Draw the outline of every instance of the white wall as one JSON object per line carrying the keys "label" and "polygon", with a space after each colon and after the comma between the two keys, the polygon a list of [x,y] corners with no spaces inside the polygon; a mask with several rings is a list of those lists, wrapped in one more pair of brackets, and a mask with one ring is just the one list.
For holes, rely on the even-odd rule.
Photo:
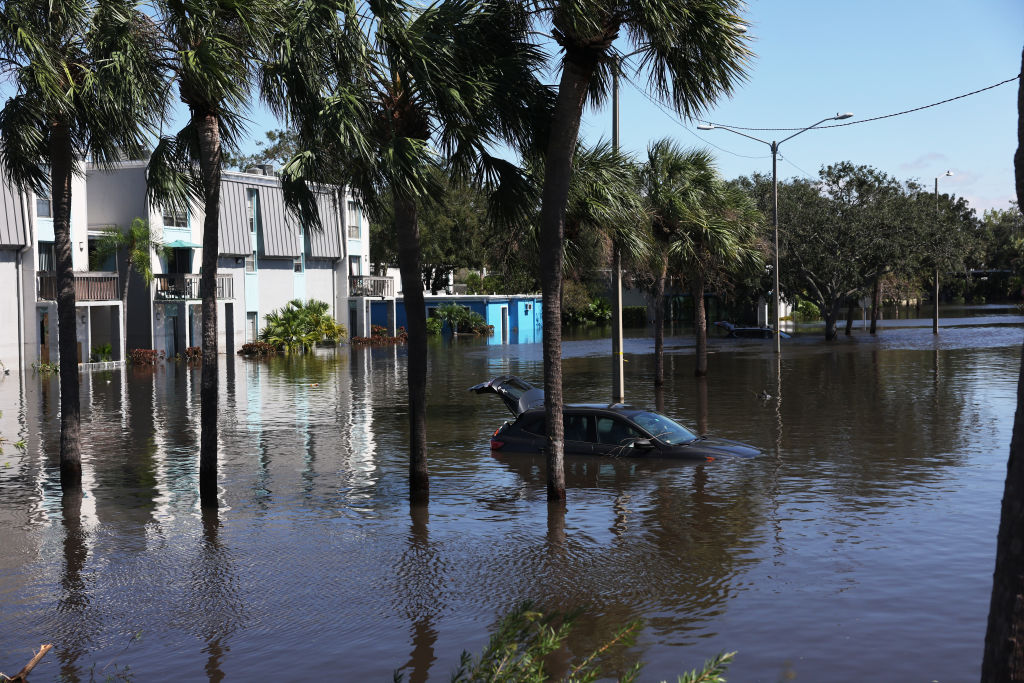
{"label": "white wall", "polygon": [[[18,288],[17,257],[18,252],[12,249],[0,250],[0,292],[6,293],[0,299],[0,362],[13,373],[17,373],[20,366],[19,339],[19,308],[21,303],[16,295]],[[35,294],[32,292],[28,294],[34,299]]]}

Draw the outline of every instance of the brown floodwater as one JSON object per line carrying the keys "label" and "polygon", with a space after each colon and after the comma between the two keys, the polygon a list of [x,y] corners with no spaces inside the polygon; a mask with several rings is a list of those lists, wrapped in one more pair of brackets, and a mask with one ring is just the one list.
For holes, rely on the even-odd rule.
{"label": "brown floodwater", "polygon": [[[977,680],[980,670],[999,510],[1012,424],[1024,319],[1012,309],[989,307],[945,312],[938,338],[927,320],[892,320],[873,338],[857,324],[853,337],[824,344],[813,327],[785,343],[778,363],[769,341],[712,338],[709,376],[703,385],[693,378],[693,343],[682,331],[667,340],[665,412],[696,430],[757,445],[764,455],[752,460],[688,464],[593,457],[567,459],[568,506],[563,512],[546,504],[543,459],[489,451],[489,435],[509,416],[499,399],[467,393],[470,385],[506,372],[541,383],[540,345],[496,345],[463,338],[431,345],[428,425],[431,498],[429,508],[410,508],[407,499],[407,419],[404,348],[348,349],[263,361],[221,358],[220,510],[208,514],[198,508],[199,370],[180,363],[82,374],[83,496],[63,499],[59,491],[57,382],[32,374],[0,378],[0,434],[28,441],[24,455],[7,445],[0,459],[0,671],[16,672],[43,641],[56,645],[32,680],[99,680],[126,667],[136,680],[389,680],[397,669],[410,681],[447,680],[463,650],[480,651],[501,615],[525,598],[549,609],[587,606],[585,615],[555,667],[594,648],[629,619],[645,621],[634,647],[608,652],[605,667],[612,674],[637,658],[647,663],[640,680],[667,680],[723,650],[739,651],[728,675],[734,681]],[[604,402],[610,395],[610,343],[592,330],[571,337],[564,346],[565,395],[572,402]],[[627,399],[653,407],[651,341],[637,331],[625,342]]]}

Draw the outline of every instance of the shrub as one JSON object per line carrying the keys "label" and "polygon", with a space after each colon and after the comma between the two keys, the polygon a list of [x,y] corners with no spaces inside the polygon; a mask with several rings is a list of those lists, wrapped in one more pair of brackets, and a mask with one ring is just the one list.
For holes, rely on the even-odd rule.
{"label": "shrub", "polygon": [[92,347],[89,362],[108,362],[112,360],[113,351],[110,342],[99,346]]}
{"label": "shrub", "polygon": [[490,336],[493,332],[493,326],[488,325],[484,317],[480,314],[471,310],[467,307],[452,302],[438,307],[433,313],[436,319],[447,324],[454,334],[465,333]]}
{"label": "shrub", "polygon": [[238,353],[239,355],[264,357],[276,355],[278,349],[274,345],[261,341],[256,341],[244,344]]}
{"label": "shrub", "polygon": [[435,316],[430,316],[426,322],[426,327],[428,335],[435,336],[441,335],[443,327],[443,321],[439,318]]}
{"label": "shrub", "polygon": [[330,305],[325,302],[316,300],[310,300],[304,303],[298,299],[294,299],[280,309],[273,311],[265,316],[266,325],[260,333],[260,340],[272,345],[277,349],[286,352],[294,350],[306,351],[318,344],[335,344],[347,334],[343,325],[338,324],[328,313]]}
{"label": "shrub", "polygon": [[625,327],[645,327],[647,323],[647,308],[644,306],[628,306],[623,308],[622,320]]}
{"label": "shrub", "polygon": [[185,352],[184,357],[187,362],[197,362],[201,361],[202,355],[202,351],[200,346],[190,346],[192,347],[187,347]]}
{"label": "shrub", "polygon": [[165,352],[152,349],[133,349],[129,355],[129,359],[132,364],[139,365],[156,365],[157,360],[165,358]]}

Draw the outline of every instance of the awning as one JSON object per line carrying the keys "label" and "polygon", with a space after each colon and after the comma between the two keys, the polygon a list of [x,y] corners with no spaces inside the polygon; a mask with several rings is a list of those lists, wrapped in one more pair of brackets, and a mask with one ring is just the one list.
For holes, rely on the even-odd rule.
{"label": "awning", "polygon": [[202,245],[182,240],[176,240],[162,245],[166,248],[201,248]]}

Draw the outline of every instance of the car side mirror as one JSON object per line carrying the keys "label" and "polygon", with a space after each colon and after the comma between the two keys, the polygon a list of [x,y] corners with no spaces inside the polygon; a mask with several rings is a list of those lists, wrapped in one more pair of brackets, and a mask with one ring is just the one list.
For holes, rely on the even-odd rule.
{"label": "car side mirror", "polygon": [[636,439],[632,442],[632,446],[636,448],[649,449],[653,447],[651,440],[646,438],[639,438],[641,439]]}

